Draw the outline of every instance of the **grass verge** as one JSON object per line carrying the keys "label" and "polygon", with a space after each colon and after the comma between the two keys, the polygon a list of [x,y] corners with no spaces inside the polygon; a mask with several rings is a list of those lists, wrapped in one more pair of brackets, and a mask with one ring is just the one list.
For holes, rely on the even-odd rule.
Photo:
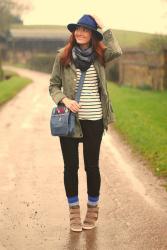
{"label": "grass verge", "polygon": [[110,98],[111,99],[115,113],[116,119],[114,126],[122,135],[125,140],[130,144],[135,152],[139,152],[149,164],[152,169],[157,176],[167,177],[167,91],[159,92],[161,91],[145,90],[140,90],[135,88],[119,86],[113,83],[108,82]]}
{"label": "grass verge", "polygon": [[0,81],[0,105],[4,104],[6,102],[16,95],[18,92],[31,82],[32,82],[32,80],[28,78],[17,76],[19,75],[13,75],[10,79],[6,80]]}

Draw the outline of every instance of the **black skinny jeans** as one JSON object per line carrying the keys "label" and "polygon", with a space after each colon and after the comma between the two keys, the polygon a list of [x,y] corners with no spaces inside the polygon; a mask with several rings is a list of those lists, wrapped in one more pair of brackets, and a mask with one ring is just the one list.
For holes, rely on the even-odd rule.
{"label": "black skinny jeans", "polygon": [[[103,123],[103,119],[93,121],[91,120],[80,120],[81,127],[83,132],[83,139],[82,137],[83,147],[84,165],[86,173],[87,179],[87,191],[88,195],[93,196],[99,196],[101,180],[100,172],[99,167],[99,161],[100,147],[103,133],[104,129]],[[67,197],[78,196],[78,179],[79,159],[78,144],[82,141],[78,138],[62,137],[58,137],[60,138],[60,142],[64,163],[64,184]]]}

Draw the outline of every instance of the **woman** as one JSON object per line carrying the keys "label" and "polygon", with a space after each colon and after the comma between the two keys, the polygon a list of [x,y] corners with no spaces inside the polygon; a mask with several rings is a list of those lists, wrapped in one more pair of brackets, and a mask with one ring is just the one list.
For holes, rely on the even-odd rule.
{"label": "woman", "polygon": [[[68,30],[72,33],[66,46],[57,51],[50,81],[49,91],[52,98],[57,105],[60,102],[64,103],[66,107],[76,114],[75,127],[74,133],[71,137],[67,136],[59,136],[64,163],[64,183],[67,200],[69,205],[70,219],[70,228],[74,231],[82,231],[82,229],[91,229],[95,227],[98,220],[100,188],[101,180],[99,166],[99,157],[101,141],[104,131],[108,129],[108,124],[114,121],[114,113],[109,98],[105,76],[105,67],[108,62],[121,55],[122,51],[111,29],[106,30],[104,26],[97,16],[87,15],[83,15],[76,24],[72,23],[67,25]],[[83,150],[84,162],[87,179],[87,192],[88,196],[86,216],[82,225],[80,215],[80,209],[78,193],[78,171],[79,165],[78,146],[79,142],[83,142]],[[81,71],[86,71],[86,74],[79,103],[75,99],[75,95],[78,87]],[[102,30],[102,33],[96,30],[99,28]]]}

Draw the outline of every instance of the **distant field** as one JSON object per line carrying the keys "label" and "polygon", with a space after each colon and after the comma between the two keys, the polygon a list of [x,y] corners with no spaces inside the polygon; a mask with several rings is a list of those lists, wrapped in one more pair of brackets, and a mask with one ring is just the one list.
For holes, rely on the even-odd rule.
{"label": "distant field", "polygon": [[42,28],[47,29],[58,29],[65,30],[65,26],[59,25],[22,25],[24,26],[20,25],[12,25],[12,28],[23,29],[23,28],[26,29],[24,28],[29,29],[44,29]]}
{"label": "distant field", "polygon": [[[144,41],[142,40],[148,39],[153,36],[152,34],[141,32],[129,31],[112,29],[112,26],[111,28],[116,36],[122,48],[123,47],[138,47],[140,42]],[[14,25],[13,24],[12,29],[16,30],[20,30],[21,33],[21,29],[27,29],[27,32],[31,30],[30,34],[35,31],[39,34],[41,29],[42,34],[45,29],[45,31],[46,35],[51,33],[54,34],[54,32],[58,32],[58,34],[63,33],[68,34],[68,31],[66,27],[65,26],[57,25],[24,25],[22,26],[18,25]]]}

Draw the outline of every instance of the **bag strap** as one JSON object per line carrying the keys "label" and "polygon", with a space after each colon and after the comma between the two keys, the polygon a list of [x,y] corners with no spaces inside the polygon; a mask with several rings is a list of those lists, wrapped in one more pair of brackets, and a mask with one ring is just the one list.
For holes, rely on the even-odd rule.
{"label": "bag strap", "polygon": [[75,100],[79,103],[81,93],[84,81],[86,73],[86,71],[81,71],[81,75],[78,86],[77,92],[75,98]]}
{"label": "bag strap", "polygon": [[[78,86],[77,92],[75,98],[75,100],[79,103],[81,93],[85,77],[86,73],[86,71],[81,71],[81,75]],[[57,113],[61,113],[60,108],[61,110],[61,106],[64,107],[64,104],[63,103],[59,103],[59,108],[57,104],[57,108],[54,109],[53,114],[57,114],[56,113],[57,110]],[[71,113],[73,113],[72,111]]]}

